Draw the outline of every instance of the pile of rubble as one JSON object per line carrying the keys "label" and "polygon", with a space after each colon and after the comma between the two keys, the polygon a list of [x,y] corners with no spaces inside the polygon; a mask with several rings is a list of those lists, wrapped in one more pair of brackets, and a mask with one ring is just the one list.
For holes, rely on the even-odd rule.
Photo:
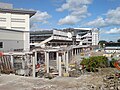
{"label": "pile of rubble", "polygon": [[102,71],[107,71],[105,70],[109,71],[110,73],[111,70],[114,71],[110,68],[110,72],[108,69],[106,69],[102,70],[101,73],[102,74],[98,73],[85,73],[81,75],[78,77],[56,77],[52,79],[37,78],[27,77],[12,75],[1,75],[0,78],[0,90],[9,90],[7,89],[12,90],[120,90],[120,78],[116,77],[115,74],[109,74],[108,72],[107,73],[103,72]]}
{"label": "pile of rubble", "polygon": [[120,90],[120,78],[119,78],[114,75],[106,75],[103,79],[103,83],[104,83],[102,87],[103,88],[105,89],[103,90]]}

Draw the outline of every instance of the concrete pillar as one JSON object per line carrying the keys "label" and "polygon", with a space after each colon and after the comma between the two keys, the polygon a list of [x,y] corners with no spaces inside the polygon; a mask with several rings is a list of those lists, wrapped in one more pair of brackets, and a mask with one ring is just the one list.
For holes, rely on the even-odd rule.
{"label": "concrete pillar", "polygon": [[62,54],[63,60],[64,66],[66,62],[65,57],[66,56],[65,53],[65,51],[63,55]]}
{"label": "concrete pillar", "polygon": [[77,50],[77,54],[79,54],[79,47]]}
{"label": "concrete pillar", "polygon": [[46,65],[47,69],[47,73],[49,73],[49,52],[46,52],[46,58],[47,56],[46,60],[47,66]]}
{"label": "concrete pillar", "polygon": [[76,49],[74,49],[75,54],[76,56]]}
{"label": "concrete pillar", "polygon": [[57,71],[59,68],[59,59],[58,52],[56,52],[56,65]]}
{"label": "concrete pillar", "polygon": [[35,66],[37,63],[37,51],[35,51]]}
{"label": "concrete pillar", "polygon": [[33,55],[32,59],[33,69],[33,77],[35,77],[35,57]]}
{"label": "concrete pillar", "polygon": [[61,62],[61,58],[63,57],[59,56],[59,76],[62,76],[62,71]]}
{"label": "concrete pillar", "polygon": [[45,56],[45,67],[47,64],[47,56],[46,51],[44,52]]}
{"label": "concrete pillar", "polygon": [[33,67],[33,77],[35,77],[36,71],[35,66],[37,63],[37,51],[35,51],[35,54],[32,59]]}
{"label": "concrete pillar", "polygon": [[79,51],[80,54],[80,48],[78,49]]}
{"label": "concrete pillar", "polygon": [[68,50],[66,53],[66,72],[67,74],[69,69],[68,64],[69,66],[68,61]]}
{"label": "concrete pillar", "polygon": [[11,62],[10,60],[11,63],[11,67],[14,68],[14,66],[13,55],[10,55],[10,58]]}
{"label": "concrete pillar", "polygon": [[72,50],[72,56],[74,56],[73,49]]}

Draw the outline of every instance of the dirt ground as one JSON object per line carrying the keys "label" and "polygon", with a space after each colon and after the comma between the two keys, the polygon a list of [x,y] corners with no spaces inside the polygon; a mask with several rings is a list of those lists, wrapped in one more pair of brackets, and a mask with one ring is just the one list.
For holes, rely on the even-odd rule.
{"label": "dirt ground", "polygon": [[3,75],[3,73],[0,77],[0,90],[103,90],[100,88],[103,84],[103,79],[104,75],[114,72],[114,69],[103,69],[105,70],[101,70],[101,72],[97,73],[86,74],[82,75],[81,76],[76,78],[70,77],[57,77],[53,79],[49,80],[50,79],[36,78],[28,77],[13,75],[14,74],[7,75]]}

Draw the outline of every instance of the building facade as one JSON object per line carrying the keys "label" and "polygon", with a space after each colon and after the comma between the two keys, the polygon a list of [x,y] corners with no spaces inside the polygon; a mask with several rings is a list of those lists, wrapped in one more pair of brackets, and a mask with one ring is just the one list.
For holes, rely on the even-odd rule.
{"label": "building facade", "polygon": [[67,28],[69,29],[64,29],[62,30],[66,32],[70,32],[74,35],[72,36],[76,36],[76,40],[79,40],[81,42],[78,44],[83,45],[98,45],[99,39],[99,29],[95,28]]}
{"label": "building facade", "polygon": [[105,52],[108,53],[120,53],[120,43],[106,43],[105,46]]}
{"label": "building facade", "polygon": [[98,45],[99,39],[99,30],[95,28],[94,29],[84,28],[68,28],[70,29],[56,30],[58,29],[54,30],[50,30],[36,31],[31,31],[30,34],[30,39],[31,45],[39,45],[37,46],[45,45],[43,46],[50,45],[54,46],[65,45]]}
{"label": "building facade", "polygon": [[[0,51],[13,51],[19,49],[17,50],[29,51],[29,34],[30,26],[29,21],[30,23],[30,17],[34,15],[35,13],[35,11],[24,10],[18,9],[13,9],[12,5],[1,3],[3,6],[1,7],[0,8],[0,40],[1,46]],[[6,4],[7,7],[5,7]]]}

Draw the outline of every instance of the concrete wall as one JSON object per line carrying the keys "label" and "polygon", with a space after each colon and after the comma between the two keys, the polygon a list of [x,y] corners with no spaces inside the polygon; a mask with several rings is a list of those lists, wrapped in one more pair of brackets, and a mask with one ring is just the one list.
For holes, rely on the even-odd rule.
{"label": "concrete wall", "polygon": [[[1,41],[2,39],[5,40],[3,39],[8,40],[6,39],[11,40],[17,40],[15,39],[20,38],[18,39],[24,41],[24,51],[29,51],[30,47],[29,46],[29,32],[30,28],[29,25],[30,27],[29,22],[29,16],[30,18],[29,14],[19,14],[5,13],[1,13],[0,11],[0,28],[11,29],[13,30],[24,31],[24,32],[20,34],[20,32],[18,36],[17,32],[15,35],[15,31],[13,36],[13,33],[7,33],[1,32],[4,34],[0,34],[3,36],[0,37]],[[25,32],[26,31],[28,32]],[[11,38],[13,39],[10,39]]]}
{"label": "concrete wall", "polygon": [[0,40],[24,40],[24,36],[23,32],[19,32],[7,30],[2,29],[4,30],[0,30]]}
{"label": "concrete wall", "polygon": [[97,30],[96,28],[92,30],[92,45],[98,45],[99,41],[99,33],[98,28]]}
{"label": "concrete wall", "polygon": [[22,40],[1,40],[0,38],[0,42],[3,42],[3,48],[0,48],[0,51],[6,52],[9,51],[13,51],[15,49],[24,49],[24,41]]}
{"label": "concrete wall", "polygon": [[12,29],[24,31],[29,31],[29,15],[27,14],[18,14],[4,13],[0,13],[0,27],[3,27],[7,29]]}
{"label": "concrete wall", "polygon": [[0,51],[13,51],[15,49],[24,49],[24,32],[13,31],[5,29],[0,29],[0,42],[4,43],[3,44],[3,48],[0,48]]}

